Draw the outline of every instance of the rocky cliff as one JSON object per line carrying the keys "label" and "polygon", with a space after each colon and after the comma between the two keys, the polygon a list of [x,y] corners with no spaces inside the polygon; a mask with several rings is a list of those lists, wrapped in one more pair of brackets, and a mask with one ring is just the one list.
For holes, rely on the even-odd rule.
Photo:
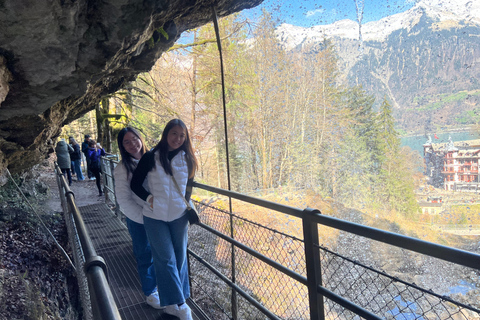
{"label": "rocky cliff", "polygon": [[0,186],[5,180],[5,167],[12,172],[20,172],[43,160],[52,149],[54,140],[60,133],[62,126],[78,118],[95,107],[102,96],[116,91],[138,74],[149,70],[162,53],[174,44],[183,31],[197,27],[212,21],[212,8],[214,4],[219,18],[257,5],[263,0],[182,1],[178,0],[107,0],[103,1],[81,0],[2,0],[0,6]]}
{"label": "rocky cliff", "polygon": [[362,58],[357,61],[348,74],[348,79],[351,84],[360,85],[376,97],[376,102],[381,102],[385,95],[394,106],[397,126],[407,131],[430,130],[429,123],[439,126],[460,125],[459,119],[469,111],[473,111],[480,107],[478,100],[480,84],[480,25],[470,24],[463,21],[456,23],[435,21],[424,12],[410,29],[401,29],[394,32],[383,42],[369,42],[364,45],[368,48]]}

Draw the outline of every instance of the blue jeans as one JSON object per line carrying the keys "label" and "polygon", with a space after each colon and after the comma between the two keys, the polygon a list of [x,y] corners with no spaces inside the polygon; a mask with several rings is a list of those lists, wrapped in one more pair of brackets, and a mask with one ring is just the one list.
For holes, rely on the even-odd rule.
{"label": "blue jeans", "polygon": [[144,225],[133,221],[126,217],[127,227],[132,239],[133,252],[137,263],[137,269],[144,294],[147,296],[156,291],[156,278],[151,249],[145,230]]}
{"label": "blue jeans", "polygon": [[84,179],[84,177],[81,168],[81,159],[77,159],[79,160],[74,160],[72,161],[75,172],[77,176],[77,180],[79,181],[83,181]]}
{"label": "blue jeans", "polygon": [[61,169],[63,175],[66,176],[67,176],[68,182],[70,187],[72,184],[72,180],[70,168],[66,169],[61,168],[63,169]]}
{"label": "blue jeans", "polygon": [[157,276],[157,284],[161,306],[173,305],[183,303],[190,297],[190,290],[188,272],[187,256],[188,228],[188,217],[185,215],[178,219],[170,222],[167,222],[149,218],[144,216],[144,226],[151,245],[154,265]]}

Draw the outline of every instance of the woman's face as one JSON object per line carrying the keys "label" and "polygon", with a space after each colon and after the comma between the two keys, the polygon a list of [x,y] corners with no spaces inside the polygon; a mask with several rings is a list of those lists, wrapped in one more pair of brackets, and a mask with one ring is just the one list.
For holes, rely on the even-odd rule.
{"label": "woman's face", "polygon": [[140,159],[142,155],[141,153],[142,147],[142,143],[140,139],[133,133],[131,132],[127,132],[124,137],[123,140],[123,145],[126,151],[133,157],[137,159]]}
{"label": "woman's face", "polygon": [[186,133],[184,129],[182,127],[178,126],[174,126],[168,133],[167,138],[168,148],[169,152],[177,149],[181,147],[185,141],[186,137]]}

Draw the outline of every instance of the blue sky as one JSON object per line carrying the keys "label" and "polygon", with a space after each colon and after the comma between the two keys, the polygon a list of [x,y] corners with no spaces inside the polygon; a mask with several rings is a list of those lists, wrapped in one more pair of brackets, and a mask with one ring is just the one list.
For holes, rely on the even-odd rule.
{"label": "blue sky", "polygon": [[[297,0],[293,1],[281,0],[265,0],[262,4],[255,8],[242,12],[248,16],[254,17],[261,14],[261,8],[264,8],[278,18],[283,22],[299,26],[308,27],[316,25],[330,24],[336,21],[346,19],[357,21],[356,4],[355,0],[319,0],[315,1],[311,0]],[[362,23],[378,20],[386,16],[405,11],[411,8],[414,4],[414,0],[357,0],[360,8],[362,7],[360,1],[364,2]]]}
{"label": "blue sky", "polygon": [[[241,14],[253,20],[257,20],[264,8],[276,18],[280,19],[280,23],[286,23],[298,26],[307,27],[318,25],[330,24],[340,20],[347,19],[357,21],[356,2],[361,0],[265,0],[262,4],[252,9],[242,11]],[[371,21],[376,21],[384,17],[408,10],[419,0],[364,0],[362,24]],[[186,31],[178,41],[178,43],[189,43],[193,41],[191,34]]]}

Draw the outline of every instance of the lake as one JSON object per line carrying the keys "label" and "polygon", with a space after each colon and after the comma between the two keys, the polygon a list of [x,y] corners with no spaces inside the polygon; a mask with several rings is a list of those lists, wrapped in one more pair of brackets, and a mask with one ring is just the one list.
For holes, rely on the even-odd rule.
{"label": "lake", "polygon": [[[435,139],[433,133],[431,136],[433,143],[440,143],[447,142],[450,135],[453,142],[460,141],[469,140],[480,139],[480,133],[473,133],[469,131],[463,132],[438,133],[436,134],[439,139]],[[401,146],[409,146],[413,150],[417,150],[423,158],[423,145],[429,139],[422,135],[406,137],[401,138]]]}

